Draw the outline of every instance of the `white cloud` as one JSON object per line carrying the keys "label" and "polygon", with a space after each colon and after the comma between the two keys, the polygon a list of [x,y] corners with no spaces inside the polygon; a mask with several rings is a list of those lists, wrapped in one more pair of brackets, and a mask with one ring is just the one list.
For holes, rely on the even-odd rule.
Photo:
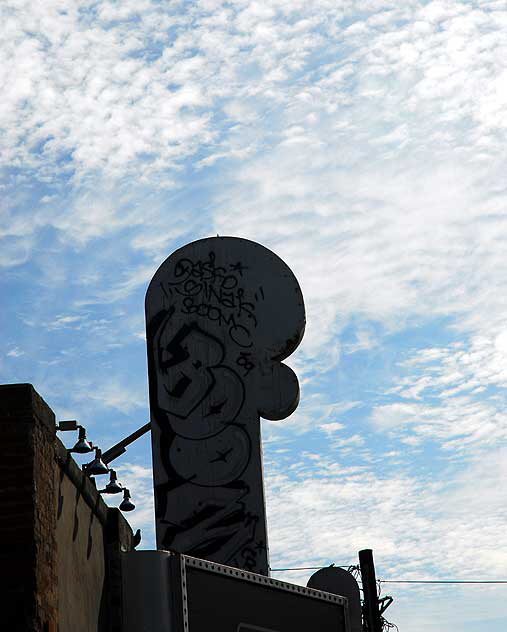
{"label": "white cloud", "polygon": [[[219,232],[259,240],[283,257],[300,279],[307,306],[308,328],[300,350],[290,360],[301,380],[303,401],[294,415],[279,424],[263,422],[267,458],[267,490],[273,561],[279,566],[354,561],[358,548],[373,547],[383,576],[459,576],[502,572],[505,498],[500,485],[504,472],[507,295],[505,186],[507,11],[502,2],[374,0],[370,2],[279,0],[265,2],[206,0],[169,4],[152,1],[39,3],[9,0],[3,7],[0,81],[6,87],[0,107],[0,145],[5,176],[0,214],[0,265],[7,271],[2,301],[10,310],[5,322],[32,323],[29,344],[20,337],[7,355],[21,348],[37,359],[34,383],[101,432],[98,413],[137,415],[146,408],[144,354],[126,355],[127,340],[141,348],[142,288],[168,253],[186,241]],[[452,608],[437,591],[418,591],[419,604],[430,597],[435,621],[405,590],[396,588],[399,609],[388,616],[411,632],[457,628],[448,612],[488,618],[487,607],[505,616],[501,600],[455,592]],[[151,532],[151,483],[147,471],[132,463],[121,470],[138,506],[131,521]],[[420,325],[432,330],[408,352],[399,341]],[[350,393],[345,378],[355,370],[360,387]],[[303,432],[306,452],[294,452]]]}
{"label": "white cloud", "polygon": [[78,400],[95,402],[104,407],[114,409],[123,413],[128,414],[136,410],[142,409],[146,409],[146,403],[147,393],[139,389],[135,391],[126,384],[122,384],[114,378],[106,381],[100,381],[90,384],[83,388],[83,385],[77,385],[74,397]]}
{"label": "white cloud", "polygon": [[370,419],[377,431],[387,431],[395,436],[401,434],[406,442],[408,435],[414,435],[420,439],[439,441],[444,449],[456,452],[487,449],[507,438],[507,419],[504,408],[507,373],[505,369],[505,350],[503,346],[503,334],[493,335],[476,335],[465,341],[442,347],[422,348],[398,364],[399,375],[395,377],[396,386],[391,387],[391,394],[400,396],[400,401],[377,405],[372,411]]}
{"label": "white cloud", "polygon": [[331,434],[338,430],[342,430],[345,427],[343,423],[337,422],[329,422],[331,423],[321,424],[320,427],[324,432]]}
{"label": "white cloud", "polygon": [[11,357],[16,358],[21,356],[24,355],[24,351],[18,348],[18,347],[14,347],[11,349],[6,353],[7,357]]}
{"label": "white cloud", "polygon": [[[497,484],[503,475],[505,455],[503,450],[492,453],[489,461],[479,460],[458,476],[448,473],[448,482],[424,481],[404,475],[380,476],[369,469],[349,469],[322,458],[312,463],[312,475],[304,474],[295,484],[283,470],[284,464],[273,463],[266,484],[272,567],[279,568],[335,564],[357,564],[357,552],[363,548],[373,548],[377,567],[377,577],[384,579],[502,579],[506,561],[502,544],[505,540],[504,517],[505,489]],[[441,612],[442,621],[450,617],[442,588],[410,587],[385,584],[382,589],[395,597],[395,603],[385,616],[408,630],[422,630],[435,624],[436,611]],[[454,606],[458,608],[467,602],[487,604],[485,616],[505,616],[505,609],[495,603],[495,592],[484,593],[480,596],[464,588],[451,594]],[[310,571],[297,573],[276,573],[276,578],[305,583]],[[431,601],[431,608],[414,608],[414,599]],[[471,615],[469,620],[480,620],[481,614]],[[477,493],[477,482],[481,480],[481,494]],[[453,629],[450,619],[445,629]]]}

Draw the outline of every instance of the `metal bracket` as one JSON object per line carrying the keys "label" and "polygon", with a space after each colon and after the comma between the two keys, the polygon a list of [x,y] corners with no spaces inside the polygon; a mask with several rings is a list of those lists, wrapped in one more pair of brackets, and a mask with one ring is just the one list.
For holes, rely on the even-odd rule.
{"label": "metal bracket", "polygon": [[145,434],[151,429],[151,422],[149,422],[136,431],[119,442],[104,452],[102,454],[102,460],[106,465],[121,455],[126,452],[126,447]]}
{"label": "metal bracket", "polygon": [[392,603],[394,599],[390,596],[386,596],[378,600],[378,602],[380,615],[382,615]]}

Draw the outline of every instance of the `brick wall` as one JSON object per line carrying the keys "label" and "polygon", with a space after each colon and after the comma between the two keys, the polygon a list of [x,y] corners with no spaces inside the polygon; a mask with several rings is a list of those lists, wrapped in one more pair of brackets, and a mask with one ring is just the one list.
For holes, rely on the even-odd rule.
{"label": "brick wall", "polygon": [[30,384],[0,385],[0,549],[0,568],[8,586],[1,593],[0,628],[14,632],[119,632],[121,628],[122,605],[121,601],[120,552],[131,550],[132,530],[118,509],[108,509],[97,491],[93,480],[85,476],[56,436],[55,415]]}
{"label": "brick wall", "polygon": [[2,448],[0,462],[0,562],[3,577],[8,580],[2,616],[9,624],[9,630],[52,632],[57,630],[56,558],[56,516],[53,510],[55,454],[55,415],[29,384],[0,385],[0,444]]}

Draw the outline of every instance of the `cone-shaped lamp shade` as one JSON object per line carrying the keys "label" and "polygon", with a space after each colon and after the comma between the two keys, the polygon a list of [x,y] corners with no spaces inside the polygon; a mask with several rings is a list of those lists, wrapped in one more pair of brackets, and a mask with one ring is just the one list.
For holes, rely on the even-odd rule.
{"label": "cone-shaped lamp shade", "polygon": [[123,500],[119,507],[120,511],[131,511],[135,509],[135,505],[131,502],[130,497],[130,493],[128,489],[124,489],[124,495]]}
{"label": "cone-shaped lamp shade", "polygon": [[101,493],[113,494],[120,493],[124,489],[122,485],[117,481],[117,475],[115,471],[111,469],[110,472],[110,479],[106,486],[104,490],[101,490]]}
{"label": "cone-shaped lamp shade", "polygon": [[93,448],[89,441],[87,440],[86,435],[86,431],[84,427],[79,427],[79,435],[78,440],[72,449],[70,450],[71,452],[83,454],[91,452]]}
{"label": "cone-shaped lamp shade", "polygon": [[107,466],[102,460],[102,454],[100,448],[95,448],[95,459],[89,464],[85,468],[85,472],[89,475],[100,475],[109,473],[109,468]]}

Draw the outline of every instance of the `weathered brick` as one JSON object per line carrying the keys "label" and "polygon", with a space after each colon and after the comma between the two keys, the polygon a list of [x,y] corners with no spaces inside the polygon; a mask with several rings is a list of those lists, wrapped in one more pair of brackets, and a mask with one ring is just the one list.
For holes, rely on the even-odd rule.
{"label": "weathered brick", "polygon": [[[2,514],[0,518],[0,539],[10,544],[1,557],[3,575],[9,577],[2,617],[9,630],[43,632],[49,621],[56,621],[55,522],[52,499],[54,495],[54,452],[55,420],[53,412],[29,384],[0,385],[0,438],[3,447],[2,464],[0,471],[0,501],[2,505]],[[41,556],[40,544],[43,540],[47,552]]]}
{"label": "weathered brick", "polygon": [[30,384],[0,385],[0,438],[3,458],[0,463],[0,538],[9,545],[0,551],[0,568],[9,579],[2,606],[2,626],[13,632],[82,632],[114,632],[121,629],[122,605],[120,552],[131,549],[132,530],[119,511],[108,509],[90,478],[86,477],[56,436],[54,414]]}

